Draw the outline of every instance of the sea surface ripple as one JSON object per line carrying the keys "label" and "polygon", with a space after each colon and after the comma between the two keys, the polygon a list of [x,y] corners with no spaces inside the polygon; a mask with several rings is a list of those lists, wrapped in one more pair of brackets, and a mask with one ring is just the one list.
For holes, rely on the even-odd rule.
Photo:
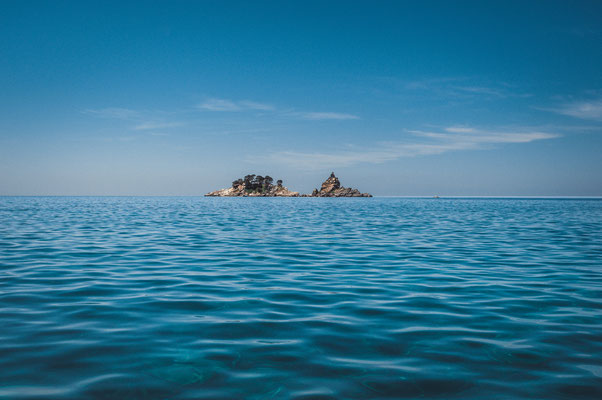
{"label": "sea surface ripple", "polygon": [[428,199],[384,198],[360,199],[137,197],[1,197],[0,202],[0,399],[390,399],[413,398],[476,399],[602,399],[602,201],[577,199]]}

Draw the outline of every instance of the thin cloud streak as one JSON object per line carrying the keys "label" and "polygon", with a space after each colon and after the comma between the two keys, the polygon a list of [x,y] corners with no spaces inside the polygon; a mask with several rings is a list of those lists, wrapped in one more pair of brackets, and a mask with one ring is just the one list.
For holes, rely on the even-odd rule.
{"label": "thin cloud streak", "polygon": [[532,97],[532,94],[518,90],[511,85],[502,83],[494,84],[493,83],[484,85],[475,82],[475,78],[465,77],[447,77],[449,78],[429,79],[406,82],[393,79],[392,81],[398,88],[402,88],[406,91],[419,92],[428,92],[433,93],[442,98],[457,100],[469,100],[486,99],[491,101],[512,98],[525,98]]}
{"label": "thin cloud streak", "polygon": [[557,137],[559,135],[542,132],[492,132],[482,131],[480,132],[475,130],[460,134],[454,134],[435,132],[428,132],[412,130],[409,132],[419,136],[455,143],[461,143],[465,144],[476,143],[488,143],[492,144],[501,143],[526,143],[538,140],[549,139]]}
{"label": "thin cloud streak", "polygon": [[181,127],[185,124],[181,122],[158,122],[148,121],[150,122],[145,122],[137,125],[132,129],[140,131],[143,130],[150,130],[165,129],[177,127]]}
{"label": "thin cloud streak", "polygon": [[242,108],[235,103],[229,100],[212,98],[214,99],[209,99],[202,103],[198,105],[198,108],[210,111],[227,112],[240,111]]}
{"label": "thin cloud streak", "polygon": [[505,98],[508,97],[508,94],[500,90],[488,87],[476,86],[451,86],[451,89],[455,89],[460,91],[474,94],[479,95],[488,95],[501,98]]}
{"label": "thin cloud streak", "polygon": [[379,164],[407,157],[437,155],[453,151],[486,149],[490,145],[513,143],[527,143],[539,140],[552,139],[561,135],[536,131],[490,131],[467,128],[462,128],[462,133],[451,133],[454,129],[458,132],[458,128],[450,127],[441,132],[409,131],[417,137],[427,139],[428,141],[418,141],[413,143],[401,142],[382,143],[378,146],[366,151],[348,151],[332,153],[319,152],[309,153],[287,151],[273,154],[270,158],[273,162],[289,165],[296,168],[313,170],[329,167],[344,167],[361,163]]}
{"label": "thin cloud streak", "polygon": [[359,116],[354,115],[345,113],[327,112],[302,112],[300,113],[295,113],[300,117],[304,119],[313,120],[354,120],[359,119]]}
{"label": "thin cloud streak", "polygon": [[578,101],[564,104],[561,108],[547,110],[556,112],[560,114],[566,115],[581,119],[594,120],[598,121],[602,121],[602,98],[590,101]]}
{"label": "thin cloud streak", "polygon": [[532,94],[528,93],[517,92],[513,92],[505,88],[496,88],[481,86],[451,86],[449,89],[468,94],[487,96],[494,98],[505,99],[511,97],[516,97],[521,98],[532,97]]}
{"label": "thin cloud streak", "polygon": [[140,111],[131,109],[114,107],[108,107],[110,108],[96,109],[85,109],[82,113],[96,117],[108,119],[112,119],[126,121],[136,125],[126,128],[133,131],[152,131],[175,128],[184,126],[186,123],[179,121],[165,121],[163,117],[157,117],[156,114],[164,115],[164,112],[156,112]]}
{"label": "thin cloud streak", "polygon": [[208,111],[227,112],[252,111],[252,110],[267,111],[274,110],[274,107],[268,104],[245,100],[236,102],[228,99],[211,98],[196,106],[200,109]]}
{"label": "thin cloud streak", "polygon": [[251,101],[242,101],[238,104],[242,107],[252,110],[271,111],[275,109],[272,105],[257,102]]}
{"label": "thin cloud streak", "polygon": [[109,108],[97,109],[88,109],[81,111],[85,114],[103,118],[120,119],[126,120],[135,119],[140,117],[140,112],[131,109],[115,107],[107,107]]}
{"label": "thin cloud streak", "polygon": [[458,126],[454,126],[445,128],[446,133],[447,132],[454,133],[470,133],[475,132],[475,129],[474,128]]}
{"label": "thin cloud streak", "polygon": [[259,111],[272,112],[281,115],[309,120],[352,120],[359,119],[359,116],[347,113],[333,112],[311,112],[290,110],[278,110],[275,106],[268,104],[247,100],[239,101],[235,101],[227,99],[211,98],[196,106],[201,110],[217,112],[232,112]]}

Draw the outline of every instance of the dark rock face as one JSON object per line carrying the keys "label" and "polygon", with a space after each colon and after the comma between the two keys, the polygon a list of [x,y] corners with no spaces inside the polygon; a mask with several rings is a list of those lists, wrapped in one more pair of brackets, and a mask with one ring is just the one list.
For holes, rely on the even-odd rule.
{"label": "dark rock face", "polygon": [[330,176],[327,180],[323,182],[321,186],[320,193],[331,193],[335,191],[341,187],[339,179],[334,175],[333,171]]}
{"label": "dark rock face", "polygon": [[341,186],[339,179],[335,175],[333,171],[329,178],[324,181],[321,186],[321,190],[314,189],[311,195],[304,195],[310,197],[372,197],[372,195],[368,193],[361,193],[359,190],[351,188],[346,188]]}

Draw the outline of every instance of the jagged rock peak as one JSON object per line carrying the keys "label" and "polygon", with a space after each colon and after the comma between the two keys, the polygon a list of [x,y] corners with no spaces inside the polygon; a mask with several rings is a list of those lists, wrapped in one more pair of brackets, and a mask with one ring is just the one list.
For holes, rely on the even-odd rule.
{"label": "jagged rock peak", "polygon": [[320,192],[327,193],[333,192],[333,191],[341,187],[339,179],[335,176],[334,172],[332,172],[329,178],[325,181],[323,182],[321,187]]}
{"label": "jagged rock peak", "polygon": [[362,193],[355,189],[342,187],[339,180],[335,175],[333,171],[329,176],[322,184],[320,190],[315,189],[309,197],[371,197],[373,196],[367,193]]}

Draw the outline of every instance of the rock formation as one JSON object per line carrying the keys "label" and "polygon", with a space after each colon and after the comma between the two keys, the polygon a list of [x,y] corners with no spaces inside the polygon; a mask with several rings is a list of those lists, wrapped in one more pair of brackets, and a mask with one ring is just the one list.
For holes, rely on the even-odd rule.
{"label": "rock formation", "polygon": [[[211,197],[300,197],[299,193],[291,191],[282,185],[282,180],[278,180],[276,185],[272,185],[274,179],[269,176],[264,177],[259,175],[248,175],[241,179],[235,180],[230,188],[218,190],[204,195]],[[330,177],[322,183],[320,190],[316,189],[309,195],[305,194],[301,197],[372,197],[372,195],[367,193],[362,193],[355,189],[342,187],[338,178],[332,172]]]}
{"label": "rock formation", "polygon": [[341,186],[339,179],[335,175],[333,171],[329,178],[324,181],[321,186],[320,190],[314,189],[311,195],[303,195],[309,197],[372,197],[372,195],[368,193],[361,193],[359,190],[351,188],[346,188]]}
{"label": "rock formation", "polygon": [[276,185],[272,185],[273,179],[269,176],[264,177],[259,175],[248,175],[241,179],[235,180],[230,188],[218,190],[207,194],[204,196],[215,197],[298,197],[300,193],[291,191],[282,185],[282,180],[278,180]]}

